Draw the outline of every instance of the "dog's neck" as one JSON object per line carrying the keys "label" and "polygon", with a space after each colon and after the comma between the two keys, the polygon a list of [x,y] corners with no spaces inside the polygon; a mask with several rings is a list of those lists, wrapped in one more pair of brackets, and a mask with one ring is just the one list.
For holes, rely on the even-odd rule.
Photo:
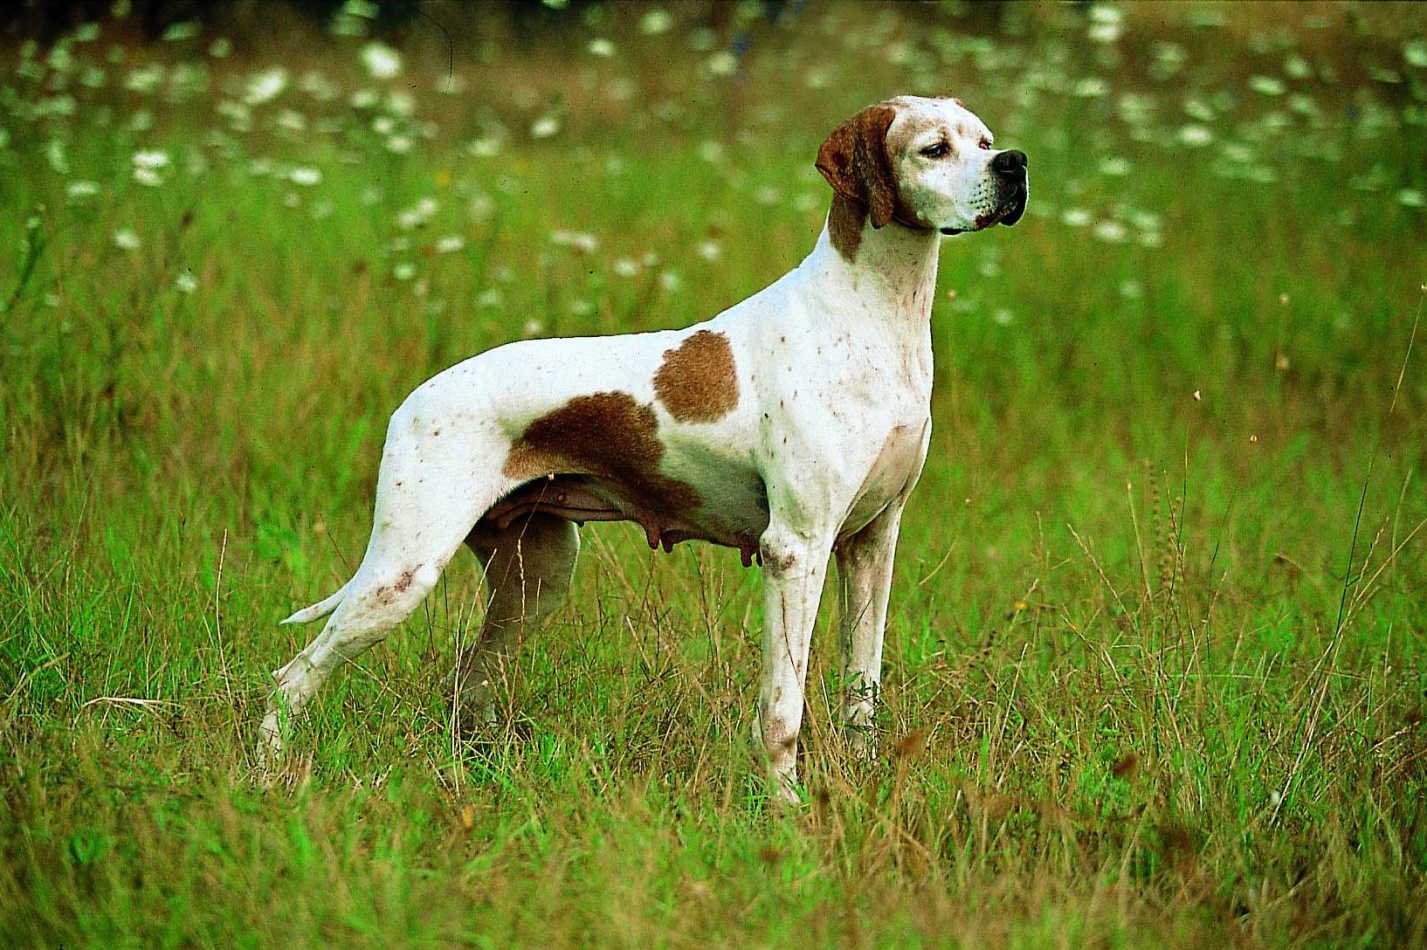
{"label": "dog's neck", "polygon": [[874,228],[863,209],[840,194],[836,197],[814,250],[803,264],[816,274],[815,285],[821,288],[839,312],[864,314],[873,319],[892,320],[901,332],[919,326],[923,329],[913,339],[927,332],[936,282],[940,236],[935,229],[910,226],[894,219],[881,228]]}

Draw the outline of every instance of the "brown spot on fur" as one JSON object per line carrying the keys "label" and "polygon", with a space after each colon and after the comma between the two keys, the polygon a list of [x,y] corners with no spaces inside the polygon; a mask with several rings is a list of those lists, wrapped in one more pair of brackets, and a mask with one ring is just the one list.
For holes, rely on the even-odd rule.
{"label": "brown spot on fur", "polygon": [[855,261],[867,215],[865,208],[840,194],[834,194],[828,221],[829,237],[833,246],[849,264]]}
{"label": "brown spot on fur", "polygon": [[658,399],[675,419],[682,422],[712,422],[731,412],[737,405],[739,396],[734,357],[725,334],[702,329],[685,339],[679,347],[665,351],[662,363],[653,378],[653,385]]}
{"label": "brown spot on fur", "polygon": [[657,419],[652,407],[623,392],[605,392],[573,398],[563,406],[533,421],[512,445],[502,470],[506,476],[523,481],[554,473],[590,475],[612,482],[640,505],[668,512],[681,512],[696,508],[703,502],[696,488],[664,475],[657,468],[665,450],[657,435]]}
{"label": "brown spot on fur", "polygon": [[404,593],[411,585],[413,578],[413,572],[409,570],[404,572],[398,579],[393,586],[396,593]]}
{"label": "brown spot on fur", "polygon": [[[829,221],[830,237],[835,248],[850,262],[854,261],[864,222],[870,216],[873,227],[879,229],[892,220],[897,204],[897,192],[886,147],[886,133],[897,114],[895,107],[887,103],[880,103],[864,109],[834,129],[820,147],[816,166],[834,190],[835,197]],[[837,197],[845,199],[840,209]]]}

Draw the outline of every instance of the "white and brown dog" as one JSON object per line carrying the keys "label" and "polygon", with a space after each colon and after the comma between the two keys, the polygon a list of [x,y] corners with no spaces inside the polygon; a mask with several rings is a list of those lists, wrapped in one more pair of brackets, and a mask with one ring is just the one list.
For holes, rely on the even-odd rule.
{"label": "white and brown dog", "polygon": [[480,354],[418,386],[393,415],[381,461],[371,538],[357,573],[337,593],[283,621],[297,624],[333,613],[321,634],[274,675],[279,687],[262,725],[261,760],[281,749],[285,717],[295,716],[338,665],[372,647],[419,605],[464,542],[483,564],[491,595],[479,643],[456,670],[457,693],[469,715],[494,718],[493,686],[522,629],[549,615],[569,587],[579,547],[579,525],[593,521],[635,521],[652,547],[699,539],[739,550],[746,565],[758,556],[764,577],[763,667],[756,715],[778,794],[795,798],[796,758],[810,640],[830,556],[838,560],[846,691],[842,708],[855,745],[869,750],[896,538],[905,501],[919,477],[928,448],[933,371],[930,323],[941,236],[1017,222],[1028,198],[1025,154],[994,149],[987,126],[955,99],[901,97],[869,107],[835,129],[819,149],[817,167],[834,190],[831,213],[812,253],[787,276],[706,322],[686,329],[607,337],[520,341]]}

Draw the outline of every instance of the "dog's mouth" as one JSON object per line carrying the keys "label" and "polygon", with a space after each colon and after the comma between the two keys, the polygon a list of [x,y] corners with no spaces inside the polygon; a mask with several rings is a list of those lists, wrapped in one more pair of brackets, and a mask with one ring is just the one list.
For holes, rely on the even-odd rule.
{"label": "dog's mouth", "polygon": [[944,235],[953,235],[982,230],[1000,224],[1013,227],[1023,216],[1028,202],[1028,189],[1024,182],[1016,185],[1009,195],[1004,199],[998,208],[981,214],[976,217],[973,227],[969,228],[942,227],[938,230]]}
{"label": "dog's mouth", "polygon": [[1023,217],[1028,201],[1028,187],[1026,183],[1022,182],[1017,185],[1004,206],[1005,211],[996,222],[1008,226],[1013,226]]}

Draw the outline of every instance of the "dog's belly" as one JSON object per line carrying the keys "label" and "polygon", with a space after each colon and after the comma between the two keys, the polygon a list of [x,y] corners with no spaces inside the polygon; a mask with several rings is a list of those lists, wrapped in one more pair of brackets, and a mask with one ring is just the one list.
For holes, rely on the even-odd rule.
{"label": "dog's belly", "polygon": [[501,499],[482,517],[482,523],[503,530],[519,519],[540,512],[580,524],[599,521],[633,521],[643,529],[650,547],[670,551],[679,541],[698,540],[738,549],[746,566],[752,563],[758,549],[759,539],[768,524],[767,496],[761,478],[751,470],[717,467],[699,469],[698,485],[663,476],[658,479],[620,477],[620,473],[579,471],[557,472],[525,482]]}

